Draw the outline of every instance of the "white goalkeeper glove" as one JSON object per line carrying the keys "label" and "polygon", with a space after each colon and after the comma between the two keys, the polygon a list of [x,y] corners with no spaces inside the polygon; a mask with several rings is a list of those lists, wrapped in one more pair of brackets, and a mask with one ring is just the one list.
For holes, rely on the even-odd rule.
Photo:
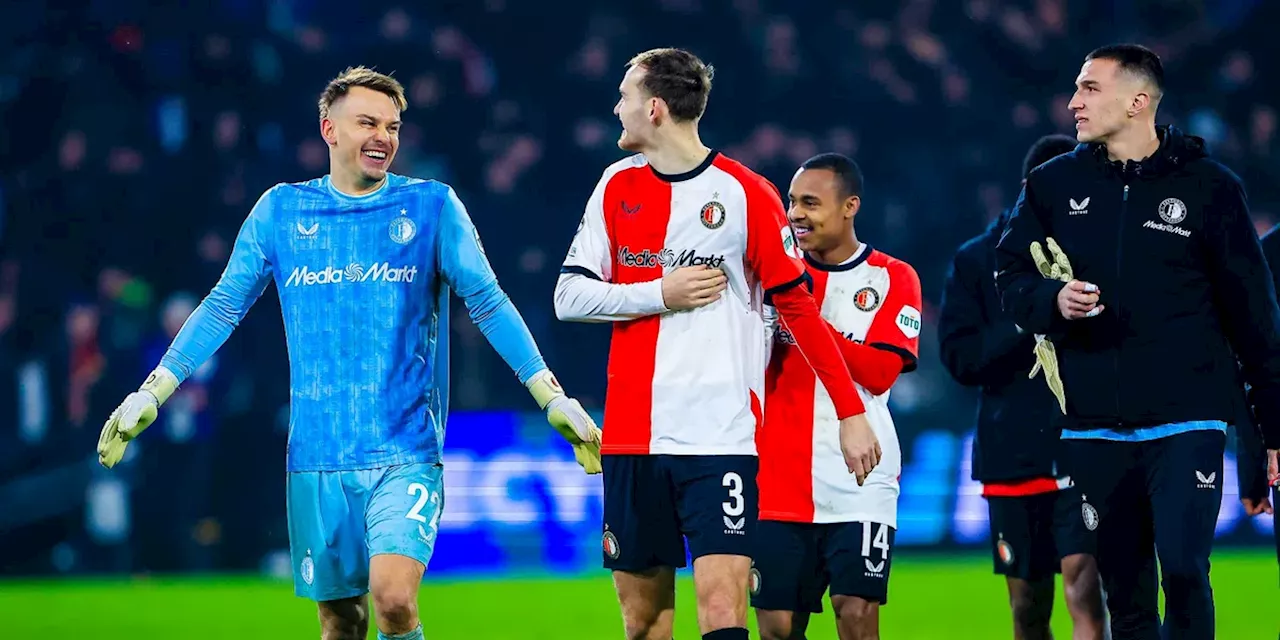
{"label": "white goalkeeper glove", "polygon": [[156,420],[159,408],[173,393],[179,385],[177,377],[165,367],[157,367],[148,377],[139,390],[128,395],[124,400],[110,415],[101,432],[97,449],[100,463],[107,468],[111,468],[123,458],[128,442],[137,437]]}
{"label": "white goalkeeper glove", "polygon": [[526,385],[541,409],[546,410],[548,422],[572,445],[576,460],[588,474],[597,474],[602,472],[601,454],[600,450],[602,433],[577,400],[567,396],[550,370],[543,370],[532,378]]}

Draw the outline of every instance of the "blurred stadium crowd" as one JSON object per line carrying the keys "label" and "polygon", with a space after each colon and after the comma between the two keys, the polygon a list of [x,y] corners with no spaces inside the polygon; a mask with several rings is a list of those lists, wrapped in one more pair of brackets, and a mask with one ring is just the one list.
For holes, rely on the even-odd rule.
{"label": "blurred stadium crowd", "polygon": [[[550,292],[589,192],[605,165],[620,157],[612,108],[625,61],[636,51],[667,44],[688,47],[716,66],[715,87],[702,129],[705,140],[785,186],[798,162],[821,151],[845,152],[860,161],[869,185],[857,224],[862,239],[917,266],[925,296],[922,368],[894,392],[903,440],[922,428],[968,429],[970,398],[939,368],[930,328],[951,251],[1015,199],[1023,151],[1039,135],[1072,130],[1067,103],[1083,54],[1103,43],[1131,39],[1163,55],[1170,84],[1159,118],[1207,139],[1213,153],[1245,179],[1259,230],[1271,227],[1280,211],[1277,68],[1258,56],[1280,13],[1262,0],[988,0],[872,2],[737,0],[657,0],[641,3],[493,0],[410,3],[256,0],[161,4],[135,0],[24,0],[0,22],[0,163],[0,483],[66,467],[87,475],[101,421],[153,366],[184,319],[220,274],[237,229],[259,194],[276,182],[305,180],[327,172],[327,151],[317,132],[315,97],[328,79],[351,64],[395,73],[410,94],[396,172],[452,183],[470,209],[501,282],[524,316],[564,384],[597,408],[603,400],[606,330],[556,322]],[[128,473],[167,478],[119,495],[137,510],[166,509],[173,529],[138,531],[118,553],[93,553],[99,568],[212,567],[209,546],[283,544],[283,532],[215,516],[234,506],[283,512],[283,448],[287,410],[287,365],[276,293],[269,290],[220,354],[183,388]],[[454,302],[452,409],[530,409],[528,396]],[[6,532],[0,515],[0,535],[77,545],[85,515],[49,501],[47,518]],[[0,567],[37,568],[7,552]]]}

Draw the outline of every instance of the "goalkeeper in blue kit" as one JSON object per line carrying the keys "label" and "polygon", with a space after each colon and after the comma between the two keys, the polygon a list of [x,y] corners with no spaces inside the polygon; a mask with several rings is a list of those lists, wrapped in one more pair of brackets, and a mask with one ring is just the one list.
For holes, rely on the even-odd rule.
{"label": "goalkeeper in blue kit", "polygon": [[323,638],[366,638],[369,616],[366,594],[372,593],[380,638],[422,639],[416,594],[433,551],[444,494],[441,457],[448,402],[448,303],[451,290],[464,300],[472,319],[570,444],[586,473],[600,473],[600,431],[578,402],[566,396],[545,364],[521,316],[499,286],[465,208],[449,185],[388,173],[397,150],[400,115],[407,105],[401,85],[390,77],[358,66],[331,80],[319,100],[320,130],[330,149],[330,174],[307,182],[276,185],[262,195],[241,228],[225,271],[139,390],[129,395],[107,420],[97,445],[101,463],[108,468],[119,462],[129,441],[141,434],[176,387],[219,349],[271,280],[275,282],[280,298],[290,362],[291,400],[287,462],[288,523],[296,594],[318,602]]}

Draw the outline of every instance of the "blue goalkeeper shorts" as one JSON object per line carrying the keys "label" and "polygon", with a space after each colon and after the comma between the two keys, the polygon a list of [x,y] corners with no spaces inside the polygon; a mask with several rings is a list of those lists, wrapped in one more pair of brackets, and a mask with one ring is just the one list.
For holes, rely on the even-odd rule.
{"label": "blue goalkeeper shorts", "polygon": [[363,470],[303,472],[289,472],[287,482],[287,510],[295,594],[318,602],[359,596],[368,593],[370,557],[380,554],[394,554],[413,558],[427,565],[432,555],[443,505],[443,469],[440,463],[418,463]]}

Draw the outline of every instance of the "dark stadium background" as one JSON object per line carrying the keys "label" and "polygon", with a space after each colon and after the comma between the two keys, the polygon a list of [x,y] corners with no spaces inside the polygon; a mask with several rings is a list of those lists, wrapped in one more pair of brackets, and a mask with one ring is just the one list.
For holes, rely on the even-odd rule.
{"label": "dark stadium background", "polygon": [[[785,186],[799,161],[824,150],[853,155],[866,173],[867,189],[857,226],[861,239],[916,266],[925,297],[920,369],[895,386],[891,401],[905,456],[900,547],[885,624],[892,637],[937,637],[949,611],[975,619],[975,638],[1008,635],[1003,587],[987,568],[985,508],[966,475],[973,395],[953,384],[937,361],[933,330],[942,279],[952,251],[1016,198],[1022,154],[1042,134],[1072,130],[1066,105],[1081,59],[1093,47],[1115,41],[1140,41],[1163,55],[1169,86],[1158,118],[1206,138],[1213,153],[1244,178],[1259,231],[1271,228],[1280,213],[1279,69],[1268,59],[1280,5],[1256,1],[946,0],[780,2],[761,0],[335,2],[331,0],[217,0],[210,2],[23,0],[6,4],[0,24],[0,492],[0,610],[30,613],[30,632],[158,633],[209,606],[253,604],[228,622],[182,636],[314,632],[314,610],[290,592],[283,495],[288,376],[277,296],[271,286],[229,342],[113,473],[98,468],[93,451],[103,419],[157,361],[173,332],[218,277],[240,223],[260,192],[278,182],[305,180],[327,171],[326,150],[317,133],[315,100],[324,82],[350,64],[395,73],[410,95],[396,172],[450,182],[468,206],[499,276],[564,385],[595,411],[603,402],[607,328],[556,322],[550,301],[557,270],[590,191],[605,165],[620,157],[612,108],[625,61],[638,50],[667,45],[688,47],[717,67],[702,139]],[[557,613],[542,614],[548,637],[611,637],[618,632],[616,602],[599,562],[599,482],[581,475],[512,375],[455,303],[446,516],[423,596],[427,637],[541,637],[524,625],[505,626],[465,593],[498,593],[537,612],[575,598],[592,605],[580,628],[557,631]],[[1215,573],[1223,638],[1276,631],[1275,614],[1253,614],[1276,585],[1268,519],[1244,520],[1234,490],[1234,454],[1229,454]]]}

